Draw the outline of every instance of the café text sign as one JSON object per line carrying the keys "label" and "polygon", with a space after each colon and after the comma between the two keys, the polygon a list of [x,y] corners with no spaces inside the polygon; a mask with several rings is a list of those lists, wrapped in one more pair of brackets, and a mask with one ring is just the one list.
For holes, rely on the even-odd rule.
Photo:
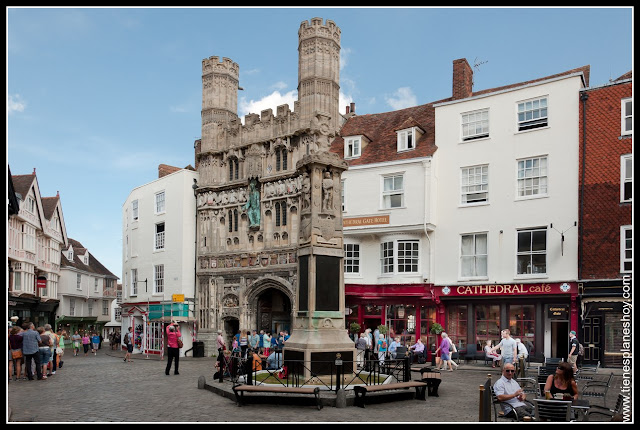
{"label": "caf\u00e9 text sign", "polygon": [[343,218],[343,227],[359,227],[363,226],[374,225],[389,224],[390,220],[390,215],[382,215],[380,216],[361,217],[351,218]]}
{"label": "caf\u00e9 text sign", "polygon": [[533,294],[557,294],[570,293],[571,287],[568,283],[558,284],[540,283],[542,284],[498,284],[484,285],[462,286],[446,286],[441,289],[444,296],[478,296],[507,295],[520,294],[524,295]]}

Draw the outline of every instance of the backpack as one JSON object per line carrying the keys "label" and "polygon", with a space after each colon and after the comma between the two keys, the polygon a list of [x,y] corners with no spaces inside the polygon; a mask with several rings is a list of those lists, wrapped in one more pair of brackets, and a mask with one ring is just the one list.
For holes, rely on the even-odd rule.
{"label": "backpack", "polygon": [[128,332],[126,335],[125,333],[124,340],[124,344],[127,345],[128,345],[130,340],[129,339]]}
{"label": "backpack", "polygon": [[578,343],[578,355],[580,356],[584,356],[584,346],[580,343]]}
{"label": "backpack", "polygon": [[382,349],[386,349],[387,348],[387,344],[386,341],[383,341],[382,344]]}

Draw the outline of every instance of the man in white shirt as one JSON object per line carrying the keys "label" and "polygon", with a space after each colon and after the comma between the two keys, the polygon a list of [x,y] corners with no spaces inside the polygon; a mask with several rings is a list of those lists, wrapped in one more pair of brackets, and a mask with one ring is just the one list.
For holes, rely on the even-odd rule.
{"label": "man in white shirt", "polygon": [[520,421],[526,416],[532,417],[534,413],[533,406],[529,402],[525,403],[526,395],[521,388],[517,381],[513,377],[515,373],[515,367],[512,363],[507,363],[503,366],[502,377],[494,384],[493,388],[497,398],[500,402],[506,417],[513,409]]}
{"label": "man in white shirt", "polygon": [[510,335],[510,329],[505,329],[501,331],[502,339],[500,343],[492,348],[490,352],[495,352],[496,349],[501,349],[501,353],[503,362],[503,366],[507,363],[514,363],[517,356],[517,345],[514,339]]}

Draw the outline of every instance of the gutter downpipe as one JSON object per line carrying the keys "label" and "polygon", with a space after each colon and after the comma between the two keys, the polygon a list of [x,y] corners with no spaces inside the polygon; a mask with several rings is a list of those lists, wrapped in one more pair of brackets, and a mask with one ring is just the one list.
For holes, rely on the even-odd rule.
{"label": "gutter downpipe", "polygon": [[585,183],[586,161],[586,136],[587,132],[586,127],[586,104],[588,97],[586,90],[583,90],[580,95],[580,99],[583,105],[582,114],[582,129],[583,133],[582,146],[582,155],[581,178],[580,195],[579,218],[579,266],[578,279],[582,279],[583,265],[583,255],[584,231],[583,227],[584,207],[584,193]]}

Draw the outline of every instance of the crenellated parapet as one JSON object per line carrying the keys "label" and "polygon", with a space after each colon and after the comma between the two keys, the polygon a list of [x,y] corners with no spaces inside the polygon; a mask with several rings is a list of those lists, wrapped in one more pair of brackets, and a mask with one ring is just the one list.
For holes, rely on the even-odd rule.
{"label": "crenellated parapet", "polygon": [[309,38],[321,37],[334,40],[339,46],[340,44],[341,31],[334,21],[327,19],[324,25],[322,18],[316,17],[308,21],[302,21],[298,32],[299,42]]}

